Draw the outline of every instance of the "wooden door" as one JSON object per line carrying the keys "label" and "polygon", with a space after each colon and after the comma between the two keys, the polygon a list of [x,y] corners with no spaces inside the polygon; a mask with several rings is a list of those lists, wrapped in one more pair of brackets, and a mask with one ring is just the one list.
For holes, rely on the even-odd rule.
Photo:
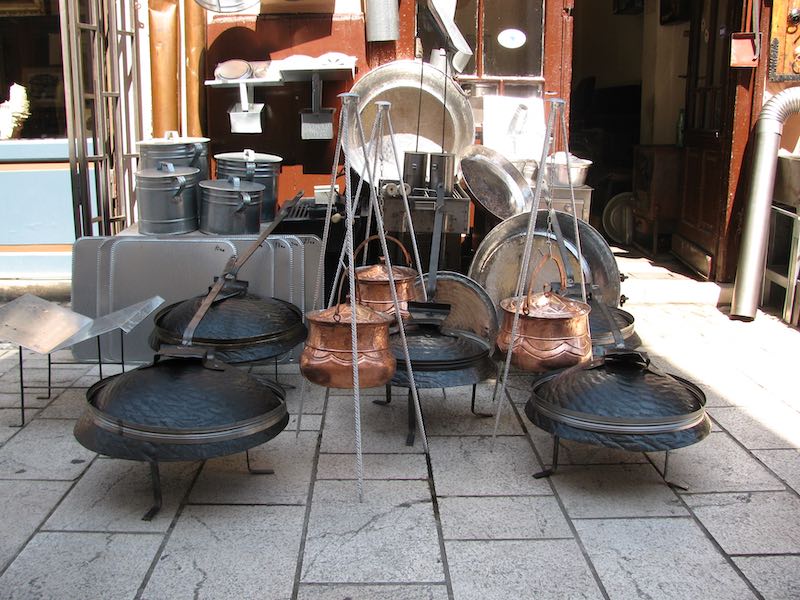
{"label": "wooden door", "polygon": [[732,119],[735,103],[735,78],[729,65],[730,33],[738,28],[741,11],[741,0],[703,0],[692,3],[685,125],[684,181],[680,219],[673,241],[673,249],[680,258],[705,277],[714,278],[722,249],[725,244],[727,195],[732,136]]}

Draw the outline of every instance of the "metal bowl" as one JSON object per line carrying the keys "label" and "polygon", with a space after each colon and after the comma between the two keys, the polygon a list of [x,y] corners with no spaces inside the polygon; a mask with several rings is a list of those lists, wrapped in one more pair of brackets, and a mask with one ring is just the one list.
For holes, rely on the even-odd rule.
{"label": "metal bowl", "polygon": [[[402,155],[397,158],[402,165],[404,151],[436,152],[447,152],[460,155],[464,149],[473,143],[475,137],[474,120],[467,96],[458,84],[443,72],[427,63],[405,60],[391,62],[370,71],[353,86],[351,92],[359,95],[358,109],[364,124],[365,135],[369,135],[377,112],[376,101],[387,101],[391,103],[390,113],[398,151]],[[364,153],[356,128],[351,127],[345,146],[345,151],[354,170],[361,175],[364,165]],[[379,168],[382,179],[400,179],[393,155],[388,126],[381,141],[384,160]],[[364,172],[364,179],[369,181],[369,175]]]}

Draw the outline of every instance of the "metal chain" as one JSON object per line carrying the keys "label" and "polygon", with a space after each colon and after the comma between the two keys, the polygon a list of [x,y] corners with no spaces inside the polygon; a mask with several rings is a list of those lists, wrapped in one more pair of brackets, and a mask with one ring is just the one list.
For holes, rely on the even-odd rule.
{"label": "metal chain", "polygon": [[[422,416],[421,407],[412,369],[405,328],[402,318],[400,318],[401,312],[396,286],[385,233],[383,217],[378,207],[377,196],[375,186],[370,186],[370,201],[375,207],[376,228],[378,233],[386,266],[392,300],[396,315],[398,316],[397,321],[408,379],[415,410],[417,424],[423,443],[424,453],[429,454],[427,437]],[[389,115],[390,103],[383,101],[377,103],[379,119],[381,113],[385,112],[389,124],[391,123]],[[360,145],[365,146],[363,127],[358,113],[356,119]],[[392,138],[392,144],[394,147],[394,138],[391,132]]]}
{"label": "metal chain", "polygon": [[[352,370],[354,416],[356,463],[356,470],[359,501],[363,501],[363,493],[364,481],[361,430],[360,384],[359,380],[358,359],[357,314],[354,247],[353,243],[354,231],[354,208],[352,204],[352,186],[350,170],[350,159],[348,153],[345,149],[345,184],[346,228],[345,245],[347,249],[348,270],[351,316],[350,328],[351,332]],[[353,111],[358,119],[358,113],[356,104],[357,96],[342,93],[343,111],[347,114],[343,120],[343,139],[346,144],[350,118],[351,120]],[[374,187],[370,186],[371,196]]]}

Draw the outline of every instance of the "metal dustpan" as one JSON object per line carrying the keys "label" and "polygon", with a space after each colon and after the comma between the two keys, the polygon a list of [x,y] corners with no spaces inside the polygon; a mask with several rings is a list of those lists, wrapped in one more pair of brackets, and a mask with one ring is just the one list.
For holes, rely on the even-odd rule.
{"label": "metal dustpan", "polygon": [[333,139],[333,122],[334,108],[321,108],[322,90],[321,80],[318,72],[314,72],[312,78],[312,108],[301,110],[301,139],[307,140],[316,139],[320,140],[327,139]]}

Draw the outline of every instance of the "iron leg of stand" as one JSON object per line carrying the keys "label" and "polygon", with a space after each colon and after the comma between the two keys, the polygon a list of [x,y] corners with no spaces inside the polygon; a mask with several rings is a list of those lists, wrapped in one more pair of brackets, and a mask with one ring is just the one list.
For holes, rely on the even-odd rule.
{"label": "iron leg of stand", "polygon": [[48,353],[47,358],[47,395],[37,396],[37,399],[50,399],[52,392],[52,360],[51,355],[52,354]]}
{"label": "iron leg of stand", "polygon": [[259,475],[270,475],[275,473],[274,469],[267,468],[261,469],[252,468],[250,460],[249,450],[246,450],[246,462],[249,473]]}
{"label": "iron leg of stand", "polygon": [[558,466],[559,444],[559,437],[554,434],[553,439],[552,464],[550,468],[534,474],[533,477],[537,479],[549,477],[556,472]]}
{"label": "iron leg of stand", "polygon": [[408,407],[407,411],[408,423],[408,431],[406,443],[407,446],[414,446],[416,428],[415,409],[411,388],[409,388],[408,395]]}
{"label": "iron leg of stand", "polygon": [[101,344],[100,337],[99,334],[96,338],[96,344],[98,356],[98,363],[99,377],[102,381],[103,377],[102,364],[103,366],[101,351]]}
{"label": "iron leg of stand", "polygon": [[689,489],[688,485],[684,483],[675,481],[668,479],[669,455],[669,450],[665,450],[665,456],[664,469],[661,475],[663,480],[668,486],[679,489],[685,491]]}
{"label": "iron leg of stand", "polygon": [[385,400],[373,400],[373,404],[383,405],[387,405],[391,403],[392,397],[392,387],[391,383],[385,385]]}
{"label": "iron leg of stand", "polygon": [[472,384],[471,406],[471,410],[472,414],[478,417],[483,418],[491,417],[494,415],[490,414],[481,412],[477,412],[475,408],[476,398],[476,392],[477,384]]}
{"label": "iron leg of stand", "polygon": [[19,427],[23,427],[25,424],[25,416],[24,412],[25,406],[24,390],[23,369],[23,350],[21,346],[19,348],[19,380],[20,402],[20,413],[21,421]]}
{"label": "iron leg of stand", "polygon": [[151,521],[155,515],[159,512],[162,506],[162,494],[160,476],[158,463],[154,461],[150,461],[151,478],[153,494],[153,504],[144,515],[142,518],[143,521]]}

